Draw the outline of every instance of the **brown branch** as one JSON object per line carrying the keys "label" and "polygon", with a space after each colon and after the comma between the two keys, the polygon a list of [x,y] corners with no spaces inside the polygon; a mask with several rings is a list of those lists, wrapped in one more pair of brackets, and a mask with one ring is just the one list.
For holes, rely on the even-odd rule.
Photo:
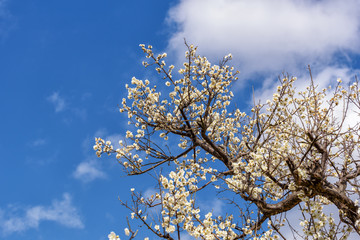
{"label": "brown branch", "polygon": [[185,155],[191,151],[192,149],[196,148],[196,145],[194,145],[188,149],[180,154],[174,157],[170,157],[166,159],[162,160],[164,161],[159,162],[151,167],[145,170],[140,170],[136,172],[134,171],[129,173],[131,174],[128,175],[139,175],[147,172],[150,171],[163,164],[170,161],[173,161]]}

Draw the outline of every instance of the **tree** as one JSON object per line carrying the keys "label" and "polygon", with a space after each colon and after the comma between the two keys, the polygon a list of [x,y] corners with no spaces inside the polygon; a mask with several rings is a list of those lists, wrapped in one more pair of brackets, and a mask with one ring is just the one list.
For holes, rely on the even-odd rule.
{"label": "tree", "polygon": [[[145,67],[153,66],[162,77],[158,83],[167,85],[160,92],[153,83],[132,78],[131,86],[125,85],[128,92],[127,99],[123,99],[120,112],[125,112],[134,130],[126,132],[126,141],[120,141],[121,148],[115,150],[109,141],[97,138],[94,148],[99,158],[103,153],[114,154],[128,175],[152,174],[157,180],[156,194],[146,197],[132,189],[130,202],[120,202],[131,211],[131,217],[147,228],[152,235],[162,239],[180,239],[185,232],[194,238],[202,239],[286,239],[291,232],[291,239],[346,239],[350,233],[360,235],[359,183],[360,167],[359,149],[360,145],[360,125],[357,119],[349,118],[349,114],[360,109],[360,91],[356,78],[353,84],[345,88],[339,79],[332,89],[318,89],[314,82],[309,67],[310,81],[305,91],[297,92],[294,86],[296,78],[285,75],[279,79],[279,85],[271,100],[257,104],[247,113],[236,107],[231,87],[237,78],[233,68],[227,65],[232,55],[225,56],[219,65],[213,65],[204,57],[197,55],[195,46],[186,44],[187,48],[185,66],[179,70],[180,78],[173,77],[173,65],[167,67],[164,60],[167,54],[154,55],[151,46],[140,45],[150,62],[142,62]],[[211,212],[202,212],[197,200],[201,194],[212,194],[226,203],[229,212],[216,216]],[[131,240],[137,233],[128,219],[129,228],[124,230]],[[288,219],[293,212],[298,213],[295,220]],[[329,208],[338,210],[334,215],[329,213]],[[117,235],[113,233],[108,237],[115,239]]]}

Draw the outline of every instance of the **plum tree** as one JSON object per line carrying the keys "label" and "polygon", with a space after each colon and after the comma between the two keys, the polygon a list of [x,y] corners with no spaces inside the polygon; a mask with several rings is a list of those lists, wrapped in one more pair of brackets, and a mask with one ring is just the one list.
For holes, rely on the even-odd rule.
{"label": "plum tree", "polygon": [[[238,108],[231,88],[239,73],[227,65],[232,55],[225,56],[218,65],[212,65],[205,57],[198,55],[196,46],[186,44],[185,63],[173,77],[174,66],[165,64],[166,53],[155,55],[151,46],[140,45],[149,61],[142,64],[146,67],[154,66],[162,79],[155,81],[132,79],[131,86],[126,85],[128,96],[122,100],[120,112],[126,112],[131,127],[126,133],[126,141],[119,140],[120,148],[115,149],[110,142],[97,137],[94,149],[99,157],[104,153],[115,155],[128,175],[152,174],[158,180],[154,195],[146,196],[132,189],[130,202],[120,202],[131,211],[131,218],[125,231],[130,239],[135,238],[137,231],[130,222],[139,221],[155,238],[168,239],[179,239],[186,234],[198,239],[345,239],[351,234],[360,234],[359,184],[360,166],[359,150],[360,140],[359,121],[348,115],[360,110],[360,91],[357,80],[347,87],[343,87],[340,78],[333,88],[319,89],[314,82],[310,70],[308,87],[303,91],[297,91],[294,85],[296,78],[285,75],[279,78],[279,85],[270,100],[256,104],[247,112]],[[226,204],[226,213],[218,213],[202,210],[198,200],[204,194],[212,194]],[[110,233],[109,238],[116,239],[116,234]],[[328,209],[336,209],[334,216]],[[155,83],[165,85],[158,88]]]}

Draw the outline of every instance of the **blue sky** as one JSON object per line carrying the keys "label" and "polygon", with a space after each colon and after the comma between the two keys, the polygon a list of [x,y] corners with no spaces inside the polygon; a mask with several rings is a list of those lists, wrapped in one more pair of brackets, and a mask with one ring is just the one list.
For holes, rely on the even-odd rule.
{"label": "blue sky", "polygon": [[123,233],[127,212],[118,202],[118,196],[125,200],[129,197],[131,187],[144,191],[151,189],[152,185],[142,184],[147,181],[147,176],[126,178],[114,159],[97,159],[92,149],[94,136],[98,136],[113,140],[122,138],[127,125],[126,117],[118,112],[117,107],[125,93],[124,86],[133,76],[152,79],[155,75],[145,71],[141,65],[143,55],[138,45],[142,43],[153,45],[157,52],[167,51],[171,62],[180,63],[183,56],[183,38],[199,47],[199,51],[214,61],[231,52],[234,57],[233,65],[241,70],[240,79],[235,87],[238,98],[245,109],[251,97],[245,93],[253,84],[256,88],[256,96],[261,99],[270,95],[277,77],[284,70],[299,77],[298,86],[304,85],[307,78],[306,66],[310,63],[319,85],[328,85],[339,76],[349,82],[359,72],[360,32],[359,3],[355,0],[350,0],[345,5],[342,1],[282,0],[267,1],[199,0],[183,0],[179,1],[157,0],[150,1],[140,0],[129,1],[109,0],[105,1],[83,0],[44,1],[0,0],[0,101],[2,113],[0,120],[0,150],[1,154],[0,183],[0,238],[6,240],[21,239],[104,239],[111,230]]}

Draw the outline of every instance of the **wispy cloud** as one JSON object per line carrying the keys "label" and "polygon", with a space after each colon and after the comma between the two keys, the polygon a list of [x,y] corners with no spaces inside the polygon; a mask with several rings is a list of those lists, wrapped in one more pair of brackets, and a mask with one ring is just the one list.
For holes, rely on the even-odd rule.
{"label": "wispy cloud", "polygon": [[121,134],[116,133],[112,134],[108,134],[108,132],[107,130],[102,128],[97,130],[94,135],[94,138],[98,137],[102,138],[107,141],[111,141],[111,142],[115,149],[120,147],[119,142],[120,140],[124,140],[125,139],[123,135]]}
{"label": "wispy cloud", "polygon": [[339,0],[330,1],[300,0],[246,0],[242,1],[226,0],[182,0],[168,12],[168,21],[176,26],[176,31],[172,34],[169,44],[169,49],[178,52],[182,57],[184,52],[180,49],[185,38],[190,42],[198,45],[202,54],[218,58],[230,52],[234,55],[234,59],[244,75],[248,75],[252,73],[262,73],[274,71],[278,74],[283,70],[292,71],[301,65],[304,70],[306,65],[314,62],[325,65],[332,61],[334,54],[341,54],[348,51],[359,53],[360,37],[360,6],[357,0],[350,0],[345,3]]}
{"label": "wispy cloud", "polygon": [[64,98],[61,97],[58,92],[55,92],[46,99],[51,102],[54,106],[55,108],[55,112],[60,112],[64,110],[66,106],[66,104]]}
{"label": "wispy cloud", "polygon": [[35,147],[37,147],[45,145],[47,142],[45,139],[41,138],[40,138],[38,139],[37,139],[31,142],[30,145],[30,146]]}
{"label": "wispy cloud", "polygon": [[93,160],[88,160],[81,162],[77,167],[73,174],[73,177],[85,183],[87,183],[95,180],[96,179],[102,179],[106,178],[106,174],[102,171],[100,166],[98,162]]}
{"label": "wispy cloud", "polygon": [[[54,92],[45,99],[50,102],[54,107],[55,112],[58,113],[60,112],[64,113],[68,113],[62,116],[62,120],[67,124],[71,124],[72,123],[74,119],[79,119],[83,120],[83,121],[87,119],[87,112],[86,105],[81,106],[82,102],[88,97],[81,96],[80,97],[71,95],[64,96],[64,94],[60,95],[60,93],[58,92]],[[92,96],[89,94],[85,95],[88,96]]]}
{"label": "wispy cloud", "polygon": [[14,26],[15,22],[14,21],[13,15],[8,11],[7,4],[8,0],[0,0],[0,37],[6,37],[10,29],[11,30]]}
{"label": "wispy cloud", "polygon": [[63,199],[59,200],[54,200],[50,206],[35,206],[22,209],[23,213],[19,213],[19,210],[15,211],[15,213],[13,209],[0,209],[0,228],[5,235],[18,232],[22,232],[32,228],[38,228],[41,222],[46,221],[51,221],[56,222],[66,227],[73,228],[83,228],[84,225],[78,213],[77,209],[73,206],[70,194],[64,192]]}
{"label": "wispy cloud", "polygon": [[94,138],[101,137],[107,141],[111,141],[115,149],[119,147],[118,141],[122,139],[122,135],[116,134],[108,135],[108,131],[105,129],[99,129],[94,133],[93,137],[89,137],[85,138],[82,144],[83,151],[86,156],[85,160],[80,163],[76,168],[76,169],[73,173],[73,177],[85,183],[91,182],[97,179],[103,179],[107,178],[107,174],[103,171],[101,163],[98,159],[94,159],[95,155],[95,151],[93,150],[93,146],[95,143]]}
{"label": "wispy cloud", "polygon": [[209,212],[211,212],[216,216],[222,215],[223,213],[224,202],[216,198],[215,198],[210,201],[200,201],[200,207],[203,211],[205,214]]}
{"label": "wispy cloud", "polygon": [[105,140],[110,141],[111,141],[111,142],[114,147],[114,148],[118,148],[120,147],[119,142],[120,140],[124,140],[124,136],[120,134],[113,134],[108,136],[107,137],[106,135]]}
{"label": "wispy cloud", "polygon": [[0,20],[3,20],[3,18],[6,18],[9,14],[6,8],[6,3],[9,1],[5,0],[0,0]]}

